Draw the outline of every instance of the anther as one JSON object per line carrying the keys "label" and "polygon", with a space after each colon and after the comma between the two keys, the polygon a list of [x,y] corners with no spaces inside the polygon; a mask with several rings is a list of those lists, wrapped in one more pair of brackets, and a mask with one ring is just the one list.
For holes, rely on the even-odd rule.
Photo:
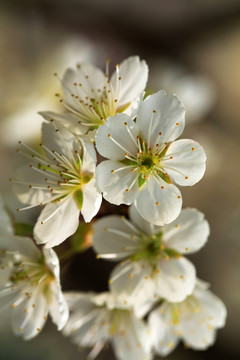
{"label": "anther", "polygon": [[162,186],[161,185],[161,189],[164,189],[166,187]]}
{"label": "anther", "polygon": [[153,110],[154,115],[156,112],[156,110]]}
{"label": "anther", "polygon": [[114,173],[115,171],[116,170],[111,170],[111,173]]}
{"label": "anther", "polygon": [[127,126],[129,124],[126,122],[124,122],[124,125]]}
{"label": "anther", "polygon": [[156,205],[159,206],[159,202],[156,202]]}
{"label": "anther", "polygon": [[195,151],[195,148],[193,146],[192,151]]}
{"label": "anther", "polygon": [[111,134],[108,134],[108,138],[112,137],[111,136]]}
{"label": "anther", "polygon": [[178,199],[181,199],[181,196],[178,196]]}
{"label": "anther", "polygon": [[173,156],[171,156],[170,159],[173,159]]}
{"label": "anther", "polygon": [[190,178],[188,177],[187,175],[185,178],[186,180]]}
{"label": "anther", "polygon": [[127,192],[129,192],[129,189],[124,190]]}
{"label": "anther", "polygon": [[32,185],[29,185],[30,190],[32,187]]}
{"label": "anther", "polygon": [[129,279],[132,279],[133,278],[133,274],[129,274]]}
{"label": "anther", "polygon": [[176,125],[177,126],[181,125],[177,122]]}

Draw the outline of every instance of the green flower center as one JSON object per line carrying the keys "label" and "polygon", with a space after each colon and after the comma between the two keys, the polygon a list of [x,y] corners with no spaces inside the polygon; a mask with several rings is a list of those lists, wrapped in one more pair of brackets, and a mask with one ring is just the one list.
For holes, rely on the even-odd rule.
{"label": "green flower center", "polygon": [[134,261],[141,260],[147,260],[154,268],[159,260],[159,259],[163,259],[167,260],[170,258],[174,258],[181,257],[181,254],[179,253],[175,250],[171,248],[167,248],[164,243],[162,238],[163,236],[162,232],[158,232],[160,233],[150,236],[145,235],[147,234],[143,234],[139,235],[139,245],[138,249],[132,257],[131,259]]}

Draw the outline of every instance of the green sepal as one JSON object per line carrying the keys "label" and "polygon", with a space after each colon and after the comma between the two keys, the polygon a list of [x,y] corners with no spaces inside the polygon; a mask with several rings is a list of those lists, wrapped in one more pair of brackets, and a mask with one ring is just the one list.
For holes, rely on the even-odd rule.
{"label": "green sepal", "polygon": [[141,175],[139,175],[138,180],[138,186],[139,188],[143,186],[146,181],[145,177],[144,179]]}
{"label": "green sepal", "polygon": [[165,254],[170,257],[180,257],[181,255],[180,253],[175,250],[170,248],[166,248],[165,250],[164,248],[164,254]]}
{"label": "green sepal", "polygon": [[74,197],[76,201],[79,211],[81,211],[83,204],[83,194],[82,190],[78,190],[74,192]]}
{"label": "green sepal", "polygon": [[126,159],[119,161],[124,165],[129,166],[136,165],[137,167],[137,165],[136,161],[132,161],[128,159],[124,158]]}
{"label": "green sepal", "polygon": [[171,184],[172,184],[172,183],[168,175],[164,175],[166,174],[161,172],[157,175],[162,178],[162,181],[163,179],[166,183]]}

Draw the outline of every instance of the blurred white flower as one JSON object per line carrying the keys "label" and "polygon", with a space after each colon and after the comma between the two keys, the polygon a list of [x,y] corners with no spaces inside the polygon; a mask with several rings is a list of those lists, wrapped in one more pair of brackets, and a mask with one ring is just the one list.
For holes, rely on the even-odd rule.
{"label": "blurred white flower", "polygon": [[207,289],[207,285],[198,279],[196,287],[192,295],[188,297],[181,303],[169,303],[165,301],[150,314],[149,323],[151,331],[153,335],[153,343],[156,353],[162,356],[168,355],[177,345],[181,339],[184,341],[187,346],[197,350],[203,350],[205,349],[214,343],[216,336],[216,330],[224,326],[226,318],[226,307],[220,299]]}
{"label": "blurred white flower", "polygon": [[185,139],[173,141],[182,134],[185,123],[185,110],[182,103],[173,95],[167,96],[164,91],[160,91],[155,94],[149,96],[139,105],[135,119],[125,114],[118,114],[114,117],[110,117],[98,130],[96,137],[96,147],[100,154],[110,160],[103,161],[97,168],[97,183],[106,200],[117,205],[123,203],[129,205],[133,202],[142,217],[154,224],[161,226],[172,221],[179,215],[182,205],[181,191],[171,182],[184,186],[192,186],[201,179],[205,171],[206,155],[201,146],[195,141]]}
{"label": "blurred white flower", "polygon": [[[3,84],[4,91],[0,91],[2,101],[1,106],[3,115],[0,122],[1,129],[1,140],[8,145],[14,145],[20,139],[27,141],[31,141],[36,138],[40,138],[42,119],[37,113],[38,111],[50,108],[57,111],[60,107],[54,95],[61,88],[53,75],[54,71],[63,72],[67,66],[72,66],[78,61],[88,61],[94,63],[103,59],[103,54],[102,45],[92,43],[89,39],[82,36],[68,35],[60,29],[56,29],[51,26],[51,38],[49,34],[50,29],[46,28],[46,24],[34,23],[34,28],[37,32],[36,44],[32,47],[32,38],[29,34],[29,28],[20,22],[17,26],[20,33],[16,34],[13,30],[12,17],[8,18],[6,13],[1,18],[1,23],[6,22],[3,33],[10,41],[6,42],[4,36],[2,44],[0,35],[0,47],[3,53],[8,54],[0,67],[0,73]],[[15,18],[14,26],[19,19]],[[30,46],[26,46],[30,41]],[[11,101],[14,97],[14,103]]]}
{"label": "blurred white flower", "polygon": [[93,236],[93,246],[98,255],[96,257],[115,261],[124,260],[117,265],[110,276],[110,287],[114,294],[122,299],[122,304],[126,302],[132,305],[137,316],[142,316],[146,309],[151,307],[154,302],[160,297],[172,302],[176,302],[184,300],[187,296],[191,294],[195,286],[195,269],[191,262],[180,255],[183,254],[197,252],[206,242],[209,234],[209,226],[202,213],[194,209],[187,209],[183,210],[178,218],[170,224],[163,227],[155,226],[143,219],[132,204],[129,213],[131,222],[120,216],[115,215],[104,217],[96,221],[93,226],[94,231]]}
{"label": "blurred white flower", "polygon": [[59,331],[63,328],[68,318],[68,307],[61,290],[59,275],[59,262],[56,253],[51,249],[47,249],[43,248],[43,253],[39,250],[30,238],[26,237],[14,236],[7,213],[1,205],[0,212],[0,220],[1,224],[0,235],[0,312],[7,308],[12,308],[12,326],[14,334],[22,337],[26,340],[33,338],[41,331],[47,319],[49,312],[53,321],[57,326]]}
{"label": "blurred white flower", "polygon": [[58,245],[75,232],[78,226],[79,220],[79,212],[81,211],[85,221],[89,222],[98,211],[101,204],[101,195],[96,187],[95,178],[95,170],[96,156],[94,148],[90,140],[86,137],[82,140],[78,137],[74,135],[68,130],[52,119],[50,123],[44,123],[42,129],[42,143],[40,147],[44,151],[43,155],[29,148],[25,143],[20,142],[18,151],[30,160],[30,164],[22,167],[17,170],[14,179],[10,179],[14,184],[14,190],[19,199],[23,202],[31,205],[22,209],[28,209],[38,205],[43,205],[47,204],[40,215],[34,229],[34,236],[38,244],[45,244],[48,248]]}
{"label": "blurred white flower", "polygon": [[186,123],[198,121],[203,119],[210,112],[214,105],[216,100],[216,89],[212,81],[205,76],[198,74],[194,74],[188,73],[181,65],[168,61],[157,61],[152,64],[149,80],[149,88],[155,90],[162,88],[171,93],[175,93],[184,104],[186,109]]}
{"label": "blurred white flower", "polygon": [[129,309],[119,307],[111,293],[105,293],[98,295],[91,293],[86,294],[80,293],[67,293],[65,295],[68,302],[71,313],[67,324],[63,330],[64,335],[71,336],[74,343],[82,347],[93,347],[87,359],[95,359],[96,357],[106,344],[110,343],[113,347],[117,360],[132,360],[141,359],[148,360],[152,359],[151,348],[151,336],[149,331],[143,320],[137,319]]}
{"label": "blurred white flower", "polygon": [[123,112],[131,107],[145,88],[148,76],[148,68],[144,60],[140,61],[139,57],[135,56],[128,58],[119,65],[116,65],[116,69],[110,79],[109,74],[109,61],[106,62],[106,74],[98,68],[88,63],[83,62],[78,64],[76,70],[68,69],[61,80],[64,93],[63,99],[59,94],[55,94],[60,97],[60,102],[64,105],[66,109],[78,116],[82,123],[91,126],[98,126],[103,124],[110,115],[114,115],[119,112]]}

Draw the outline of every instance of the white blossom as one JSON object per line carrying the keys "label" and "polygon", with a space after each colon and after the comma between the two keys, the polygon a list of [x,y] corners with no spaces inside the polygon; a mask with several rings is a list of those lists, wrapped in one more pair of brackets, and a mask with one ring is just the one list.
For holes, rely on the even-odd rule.
{"label": "white blossom", "polygon": [[93,65],[83,62],[78,64],[75,70],[70,68],[65,73],[61,81],[64,92],[63,99],[59,94],[55,94],[60,97],[60,101],[65,107],[69,111],[76,115],[83,125],[92,126],[98,126],[103,124],[110,115],[114,115],[119,112],[129,111],[145,88],[148,76],[148,68],[144,60],[140,61],[139,56],[134,56],[128,58],[119,65],[116,65],[116,69],[110,79],[109,72],[109,59],[106,63],[106,73]]}
{"label": "white blossom", "polygon": [[135,119],[125,114],[118,114],[114,117],[110,117],[103,126],[99,127],[96,137],[96,147],[100,154],[108,159],[99,164],[97,168],[97,182],[104,198],[111,203],[118,205],[123,203],[129,205],[134,203],[139,213],[148,221],[160,226],[171,222],[179,215],[182,205],[182,199],[180,191],[173,183],[183,186],[192,186],[201,179],[205,171],[206,156],[201,146],[193,140],[184,139],[173,141],[182,134],[185,122],[185,110],[182,104],[175,95],[167,96],[163,90],[149,96],[139,105]]}
{"label": "white blossom", "polygon": [[[63,328],[68,318],[68,307],[61,290],[59,275],[59,262],[56,253],[51,249],[43,248],[43,253],[39,250],[30,238],[17,236],[13,235],[13,230],[10,226],[10,220],[2,206],[0,212],[1,227],[0,232],[0,311],[4,311],[5,308],[12,307],[12,328],[15,335],[21,336],[26,340],[33,338],[41,331],[47,319],[48,314],[50,313],[52,320],[57,326],[59,331]],[[5,230],[4,228],[3,219],[7,222]]]}
{"label": "white blossom", "polygon": [[187,209],[183,210],[178,218],[170,224],[163,227],[155,226],[143,219],[136,210],[135,206],[131,205],[129,214],[131,222],[127,220],[123,217],[115,215],[103,217],[94,223],[93,244],[95,251],[98,253],[97,258],[101,258],[116,261],[122,260],[115,268],[110,276],[110,289],[122,299],[122,303],[127,302],[133,305],[136,315],[141,316],[160,297],[172,302],[176,302],[184,300],[194,290],[196,278],[195,269],[191,262],[185,258],[180,254],[192,253],[197,251],[206,243],[209,233],[209,226],[202,213],[194,209]]}
{"label": "white blossom", "polygon": [[46,247],[52,247],[59,244],[76,231],[79,223],[79,216],[80,210],[85,221],[89,222],[98,211],[101,204],[101,195],[96,186],[95,177],[95,170],[96,156],[94,148],[90,140],[83,137],[81,139],[52,119],[50,123],[44,123],[42,129],[42,144],[40,144],[41,154],[31,149],[21,141],[18,151],[30,160],[29,164],[17,170],[14,179],[10,179],[14,184],[14,190],[18,197],[23,203],[31,205],[20,210],[28,209],[37,205],[46,205],[39,217],[34,229],[34,235],[38,244],[46,244]]}
{"label": "white blossom", "polygon": [[162,356],[168,355],[177,345],[181,339],[182,339],[187,346],[197,350],[204,350],[214,343],[216,336],[216,330],[224,326],[226,318],[226,308],[222,301],[210,291],[207,289],[207,285],[201,281],[198,280],[196,287],[192,295],[188,296],[182,303],[169,303],[165,301],[150,314],[149,323],[151,331],[153,335],[153,343],[155,351]]}
{"label": "white blossom", "polygon": [[114,297],[111,293],[103,293],[99,295],[91,293],[69,293],[65,295],[70,309],[70,316],[67,324],[63,331],[64,334],[71,337],[74,343],[82,347],[93,347],[88,356],[89,359],[94,359],[106,344],[112,344],[117,360],[148,360],[152,359],[151,348],[151,337],[147,327],[143,321],[135,317],[130,309],[119,307]]}

